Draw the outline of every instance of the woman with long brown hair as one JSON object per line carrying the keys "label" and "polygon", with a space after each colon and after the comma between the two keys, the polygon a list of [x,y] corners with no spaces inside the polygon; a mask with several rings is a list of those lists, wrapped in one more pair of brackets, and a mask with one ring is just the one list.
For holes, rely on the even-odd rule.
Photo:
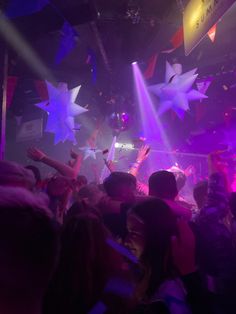
{"label": "woman with long brown hair", "polygon": [[[87,313],[99,302],[104,302],[109,311],[105,313],[125,313],[125,305],[117,295],[113,297],[106,287],[113,278],[117,278],[123,274],[123,261],[120,255],[110,247],[107,241],[111,236],[97,215],[95,213],[88,210],[88,213],[79,214],[72,216],[65,220],[64,226],[62,227],[61,242],[61,251],[58,269],[52,281],[47,295],[45,299],[44,313],[69,314]],[[119,299],[118,303],[121,307],[117,306],[117,299]]]}
{"label": "woman with long brown hair", "polygon": [[176,217],[172,212],[169,206],[162,200],[155,198],[150,198],[135,206],[130,212],[127,219],[128,235],[126,243],[129,248],[136,256],[139,260],[142,271],[141,277],[138,284],[136,296],[143,309],[139,313],[168,313],[175,314],[179,313],[184,314],[191,313],[185,301],[185,291],[174,263],[171,250],[172,238],[177,236],[177,228]]}

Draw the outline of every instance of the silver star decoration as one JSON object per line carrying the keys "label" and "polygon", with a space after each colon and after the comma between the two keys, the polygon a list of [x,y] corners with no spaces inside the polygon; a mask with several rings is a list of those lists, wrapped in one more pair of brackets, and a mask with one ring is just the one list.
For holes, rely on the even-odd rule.
{"label": "silver star decoration", "polygon": [[80,106],[75,103],[78,94],[81,86],[78,86],[68,91],[68,87],[66,83],[59,83],[57,88],[50,83],[46,81],[48,91],[49,99],[35,105],[48,113],[47,123],[45,130],[47,132],[54,133],[54,144],[68,140],[76,144],[75,132],[76,130],[74,119],[77,116],[88,111],[86,109]]}
{"label": "silver star decoration", "polygon": [[197,78],[198,74],[196,74],[197,68],[183,74],[177,74],[172,66],[166,61],[166,69],[165,82],[160,84],[154,85],[149,87],[149,90],[159,97],[160,101],[160,107],[158,111],[159,116],[170,109],[174,110],[180,119],[183,119],[185,113],[189,108],[189,101],[198,100],[202,99],[207,98],[207,96],[192,88],[192,86]]}

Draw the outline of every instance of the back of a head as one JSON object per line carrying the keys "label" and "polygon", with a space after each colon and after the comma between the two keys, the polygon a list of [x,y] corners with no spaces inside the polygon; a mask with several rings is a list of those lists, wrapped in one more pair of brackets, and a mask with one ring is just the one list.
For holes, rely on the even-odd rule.
{"label": "back of a head", "polygon": [[176,218],[167,204],[160,199],[154,198],[149,198],[137,204],[133,209],[131,213],[135,214],[144,224],[145,247],[141,259],[145,264],[150,266],[152,274],[150,280],[148,289],[150,293],[153,293],[162,280],[172,276],[175,270],[170,253],[171,241],[172,236],[177,236],[177,231]]}
{"label": "back of a head", "polygon": [[160,235],[161,233],[165,234],[166,232],[172,234],[176,229],[176,218],[172,212],[171,208],[162,200],[154,197],[147,197],[146,199],[138,203],[133,207],[132,212],[141,219],[146,226],[146,234],[150,234],[150,241],[153,237],[153,241],[161,240],[162,236],[157,238],[155,235],[154,237],[151,236],[158,233]]}
{"label": "back of a head", "polygon": [[174,200],[176,197],[178,193],[176,181],[174,174],[168,171],[164,170],[153,173],[150,177],[149,180],[149,194],[150,196],[154,196],[159,198],[164,199]]}
{"label": "back of a head", "polygon": [[206,204],[208,189],[208,181],[206,180],[202,181],[200,181],[200,182],[196,184],[193,190],[193,196],[196,203],[199,209],[203,208]]}
{"label": "back of a head", "polygon": [[[97,257],[97,253],[103,251],[107,247],[106,243],[106,239],[109,233],[99,218],[92,211],[76,214],[67,219],[63,227],[62,234],[62,259],[68,261],[68,263],[73,263],[73,260],[78,259],[78,262],[76,268],[78,267],[78,271],[83,271],[87,264],[93,263],[95,257]],[[87,258],[87,262],[83,265],[83,261]],[[78,265],[79,262],[82,265]]]}
{"label": "back of a head", "polygon": [[70,219],[79,215],[86,214],[92,214],[100,219],[101,218],[101,214],[100,213],[96,208],[91,206],[90,204],[85,201],[81,200],[83,201],[78,201],[74,202],[70,208],[68,210],[65,216],[65,220],[64,221],[65,223]]}
{"label": "back of a head", "polygon": [[77,194],[78,201],[79,200],[86,200],[86,202],[93,206],[97,205],[100,199],[103,194],[101,190],[99,189],[98,185],[94,184],[88,184],[88,185],[81,187],[81,188]]}
{"label": "back of a head", "polygon": [[29,170],[17,163],[9,161],[0,161],[0,186],[6,186],[19,187],[28,189],[32,189],[35,184],[36,181],[33,174],[31,170]]}
{"label": "back of a head", "polygon": [[41,202],[39,198],[35,198],[35,196],[26,190],[21,188],[0,187],[0,305],[4,303],[10,302],[11,306],[17,306],[17,302],[25,305],[29,302],[33,302],[44,294],[56,263],[58,252],[58,237],[57,228],[51,219],[48,211]]}
{"label": "back of a head", "polygon": [[88,309],[101,297],[104,286],[115,264],[117,259],[113,259],[112,251],[106,241],[109,235],[108,232],[98,217],[91,213],[81,214],[69,218],[65,223],[63,227],[61,241],[61,254],[59,266],[54,278],[46,306],[49,313],[77,313],[87,313]]}
{"label": "back of a head", "polygon": [[113,197],[120,197],[124,191],[124,190],[128,192],[132,190],[134,191],[136,188],[136,178],[132,175],[128,173],[122,172],[112,172],[104,181],[103,185],[106,192],[108,196]]}
{"label": "back of a head", "polygon": [[65,196],[68,192],[70,190],[73,188],[72,181],[71,179],[65,176],[57,175],[51,178],[50,178],[47,184],[47,195],[48,193],[49,197],[56,198],[60,198]]}

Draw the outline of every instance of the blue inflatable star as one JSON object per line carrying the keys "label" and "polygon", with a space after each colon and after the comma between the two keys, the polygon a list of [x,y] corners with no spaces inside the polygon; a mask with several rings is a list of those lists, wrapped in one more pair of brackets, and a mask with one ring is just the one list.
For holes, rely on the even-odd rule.
{"label": "blue inflatable star", "polygon": [[59,83],[57,88],[50,83],[46,81],[48,91],[49,99],[46,101],[37,104],[35,105],[48,113],[47,123],[45,130],[47,132],[54,133],[54,144],[68,140],[76,144],[75,131],[76,127],[75,126],[74,118],[88,110],[76,104],[75,101],[79,92],[81,86],[76,87],[69,91],[66,83]]}
{"label": "blue inflatable star", "polygon": [[171,109],[175,111],[179,118],[183,119],[185,113],[189,108],[189,101],[200,100],[207,97],[207,96],[192,88],[192,86],[197,78],[198,74],[196,74],[197,68],[183,74],[177,74],[172,66],[166,61],[166,68],[165,83],[154,85],[149,87],[149,90],[159,97],[160,101],[160,107],[158,111],[160,115],[167,111]]}

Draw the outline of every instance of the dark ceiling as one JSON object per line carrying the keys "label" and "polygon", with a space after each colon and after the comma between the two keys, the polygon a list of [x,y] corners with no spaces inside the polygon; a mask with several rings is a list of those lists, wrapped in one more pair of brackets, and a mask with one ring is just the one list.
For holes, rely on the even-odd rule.
{"label": "dark ceiling", "polygon": [[[163,50],[168,44],[169,40],[182,23],[182,16],[180,4],[184,5],[187,1],[170,0],[66,0],[53,0],[40,12],[12,20],[17,29],[33,47],[48,67],[55,72],[55,77],[59,79],[66,73],[70,82],[74,84],[74,80],[86,81],[89,74],[85,62],[88,47],[92,47],[96,53],[100,76],[114,80],[117,85],[116,76],[119,81],[122,74],[132,61],[138,61],[145,66],[150,56]],[[234,36],[236,27],[235,18],[235,10],[231,10],[219,27],[219,33],[223,34],[216,50],[206,39],[188,58],[184,57],[183,46],[167,58],[178,58],[185,64],[200,63],[201,67],[208,66],[209,62],[213,64],[219,62],[223,55],[234,54]],[[79,38],[76,49],[57,67],[54,66],[54,59],[60,38],[60,30],[65,19],[73,25],[79,34]],[[32,75],[31,70],[22,63],[18,53],[12,53],[15,74]],[[200,52],[204,54],[199,57]],[[4,5],[7,7],[7,0]]]}
{"label": "dark ceiling", "polygon": [[[161,52],[168,44],[171,37],[182,24],[181,4],[185,5],[187,1],[175,0],[57,0],[51,0],[43,10],[37,13],[12,20],[16,28],[33,48],[57,80],[67,80],[71,86],[80,83],[86,83],[91,79],[90,67],[85,63],[89,47],[95,50],[98,76],[97,85],[105,86],[109,89],[116,88],[124,89],[131,86],[127,83],[130,77],[130,63],[138,60],[141,68],[145,68],[148,60],[153,54]],[[217,64],[222,68],[222,63],[232,63],[236,55],[235,32],[236,28],[235,17],[236,10],[235,5],[218,26],[216,43],[212,45],[206,37],[187,59],[184,55],[183,46],[170,55],[159,55],[160,67],[158,72],[162,75],[164,62],[161,61],[167,59],[171,61],[177,59],[187,68],[197,66],[203,74],[214,71]],[[76,47],[57,67],[54,61],[60,39],[60,31],[65,19],[72,25],[78,33],[78,41]],[[38,74],[33,72],[30,67],[23,62],[19,51],[10,50],[10,74],[22,77],[30,77],[37,78]],[[2,1],[2,9],[6,8],[9,1]]]}
{"label": "dark ceiling", "polygon": [[[135,60],[144,61],[153,53],[153,48],[157,49],[165,45],[173,32],[177,29],[181,22],[181,14],[174,0],[124,0],[120,1],[112,0],[100,0],[82,1],[72,0],[68,1],[58,0],[52,0],[50,5],[46,6],[42,11],[28,16],[18,18],[12,21],[16,27],[39,53],[41,57],[48,66],[51,66],[53,62],[53,56],[57,48],[59,33],[65,19],[75,27],[79,35],[79,40],[76,51],[72,52],[70,56],[64,60],[62,66],[54,70],[78,71],[83,75],[84,69],[84,55],[88,46],[92,46],[96,50],[101,71],[105,70],[109,70],[114,74],[126,65]],[[109,67],[105,64],[109,62]],[[105,63],[104,56],[107,58]],[[163,36],[163,28],[165,32]],[[160,32],[161,36],[157,36]]]}
{"label": "dark ceiling", "polygon": [[[130,63],[137,60],[142,70],[146,68],[148,59],[155,53],[159,53],[157,67],[151,83],[162,82],[164,75],[165,61],[179,61],[183,66],[184,72],[198,66],[198,72],[200,77],[212,75],[217,78],[209,91],[208,114],[203,122],[205,128],[209,125],[222,122],[222,113],[229,104],[233,105],[236,88],[225,92],[222,88],[223,84],[232,85],[236,83],[235,71],[236,65],[236,44],[235,40],[236,26],[235,18],[236,14],[236,5],[231,9],[218,24],[216,41],[213,45],[207,36],[189,56],[185,58],[183,45],[171,54],[164,54],[160,53],[169,43],[170,38],[182,24],[181,2],[185,6],[186,1],[168,0],[51,0],[49,5],[40,12],[24,17],[18,18],[12,21],[17,29],[36,52],[45,65],[49,68],[56,80],[68,82],[70,87],[80,84],[86,87],[80,91],[80,104],[84,105],[88,103],[92,106],[95,115],[100,112],[105,115],[113,111],[114,107],[108,105],[107,99],[112,95],[119,96],[118,105],[125,103],[127,110],[132,110],[132,97],[133,81]],[[28,101],[25,97],[25,91],[31,89],[30,80],[35,79],[42,79],[21,58],[20,53],[9,48],[10,61],[9,74],[18,76],[20,79],[15,96],[15,105],[11,106],[14,113],[21,111]],[[73,25],[78,34],[78,41],[75,49],[57,66],[54,62],[55,56],[60,40],[60,31],[65,19]],[[178,121],[173,126],[173,138],[178,136],[179,142],[188,135],[195,126],[191,112],[184,124]],[[91,68],[86,63],[88,48],[92,48],[96,54],[97,64],[97,80],[95,85],[91,81]],[[35,97],[29,101],[31,104],[36,102]],[[6,44],[1,42],[2,47]]]}
{"label": "dark ceiling", "polygon": [[[175,0],[77,0],[51,0],[47,6],[39,12],[30,15],[12,19],[11,22],[33,49],[52,74],[56,81],[65,81],[72,87],[80,84],[88,86],[88,91],[81,91],[96,97],[96,91],[102,89],[107,94],[126,94],[133,90],[132,74],[130,64],[134,61],[139,61],[141,67],[145,67],[150,56],[164,48],[173,34],[181,24],[181,12]],[[44,79],[48,77],[41,77],[32,70],[31,66],[21,59],[21,51],[16,51],[8,45],[10,58],[9,67],[9,74],[21,78],[18,90],[25,89],[29,79]],[[59,64],[55,66],[55,57],[61,38],[61,29],[65,20],[69,22],[78,33],[76,48]],[[86,64],[88,48],[92,48],[96,56],[97,80],[95,85],[91,83],[91,67]],[[94,101],[87,99],[85,94],[85,103]],[[17,103],[17,111],[21,110]],[[101,103],[107,103],[103,99]],[[6,1],[5,8],[8,6]]]}

